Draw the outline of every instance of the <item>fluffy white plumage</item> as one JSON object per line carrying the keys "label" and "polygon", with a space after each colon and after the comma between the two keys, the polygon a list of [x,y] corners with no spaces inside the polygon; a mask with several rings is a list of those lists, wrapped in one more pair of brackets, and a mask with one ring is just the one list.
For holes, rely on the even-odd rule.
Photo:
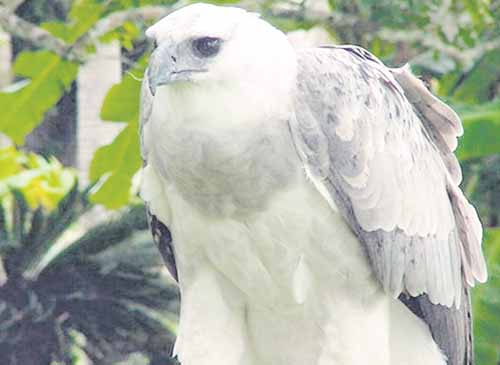
{"label": "fluffy white plumage", "polygon": [[[297,114],[297,81],[301,72],[296,54],[283,34],[253,14],[238,9],[196,4],[182,9],[164,18],[146,32],[159,43],[144,85],[141,136],[144,162],[141,195],[151,211],[171,232],[182,299],[179,331],[175,351],[183,365],[304,365],[359,365],[369,363],[379,365],[445,365],[446,360],[433,338],[429,325],[410,311],[407,306],[384,291],[355,228],[349,224],[326,182],[317,172],[330,163],[328,146],[315,139],[300,141],[292,122]],[[408,139],[425,138],[420,128],[403,133],[393,150],[385,151],[383,116],[373,117],[365,136],[371,162],[360,174],[343,174],[346,194],[350,195],[357,223],[365,232],[400,229],[406,234],[424,237],[430,232],[441,239],[446,239],[456,224],[441,171],[423,157],[415,171],[398,171],[390,158],[401,153],[400,159],[411,161],[414,155],[404,155]],[[357,138],[356,121],[367,116],[353,104],[339,108],[335,133],[345,143]],[[406,289],[420,295],[425,287],[425,273],[414,274],[424,282],[410,281],[404,286],[405,255],[394,260],[388,270],[400,271],[401,282],[395,291],[396,296]],[[218,54],[201,60],[192,54],[191,42],[202,37],[218,39],[223,43]],[[461,284],[431,298],[432,302],[460,303]],[[310,97],[309,104],[320,104],[326,96],[304,86]],[[425,203],[429,196],[446,203],[429,212]],[[416,186],[411,179],[421,179],[418,170],[430,173],[425,184]],[[318,149],[325,160],[313,161],[306,150]],[[441,262],[447,269],[450,251],[438,251]],[[448,276],[438,283],[453,283],[458,280],[451,268]],[[170,72],[168,81],[151,85],[166,72]],[[478,269],[470,278],[482,280],[484,275]],[[324,62],[320,55],[312,55],[318,64]],[[470,260],[473,269],[481,257]],[[456,136],[449,130],[447,142]],[[382,101],[375,100],[373,105],[383,105]],[[368,137],[382,133],[380,139]],[[347,53],[343,62],[351,62]],[[385,178],[396,173],[393,180]]]}
{"label": "fluffy white plumage", "polygon": [[372,273],[366,257],[358,241],[339,214],[333,211],[309,183],[298,175],[289,187],[272,198],[265,212],[255,214],[249,219],[208,219],[189,203],[172,187],[167,192],[172,211],[180,212],[178,225],[174,219],[171,224],[173,236],[176,240],[176,254],[182,298],[181,319],[176,347],[176,353],[183,364],[203,365],[214,364],[330,365],[337,364],[444,364],[443,358],[424,323],[418,319],[401,303],[384,294]]}

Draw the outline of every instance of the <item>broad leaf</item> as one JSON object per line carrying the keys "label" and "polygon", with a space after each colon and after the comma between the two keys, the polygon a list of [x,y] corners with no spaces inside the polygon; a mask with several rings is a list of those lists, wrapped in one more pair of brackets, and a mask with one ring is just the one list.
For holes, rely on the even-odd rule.
{"label": "broad leaf", "polygon": [[23,52],[17,57],[14,67],[15,74],[32,79],[27,85],[13,93],[0,92],[0,108],[2,115],[0,122],[0,131],[8,136],[17,144],[23,144],[25,136],[33,130],[43,119],[45,112],[55,105],[61,97],[63,93],[70,85],[72,81],[76,78],[78,66],[74,63],[62,59],[57,55],[47,51],[38,51],[36,52]]}
{"label": "broad leaf", "polygon": [[[23,144],[25,136],[33,130],[43,119],[45,113],[57,103],[64,91],[69,86],[76,76],[78,66],[74,63],[63,60],[58,56],[47,51],[22,52],[18,57],[14,66],[15,74],[30,78],[31,82],[24,87],[12,93],[0,93],[0,109],[3,113],[0,123],[0,131],[12,138],[16,144]],[[82,36],[98,21],[106,7],[97,0],[78,0],[74,2],[69,14],[69,23],[55,22],[45,23],[41,25],[54,35],[62,39],[70,45],[77,41]]]}
{"label": "broad leaf", "polygon": [[129,123],[125,129],[119,134],[111,144],[99,148],[94,155],[91,165],[90,172],[90,179],[94,181],[101,179],[90,197],[93,202],[102,204],[108,208],[115,209],[120,207],[128,203],[130,199],[131,179],[141,166],[139,146],[137,120]]}
{"label": "broad leaf", "polygon": [[457,108],[464,124],[464,136],[461,138],[457,152],[458,157],[462,160],[481,157],[490,155],[500,153],[500,102],[494,102],[473,107],[461,108]]}
{"label": "broad leaf", "polygon": [[108,93],[101,108],[101,118],[110,121],[128,122],[127,126],[115,139],[111,144],[99,148],[94,155],[90,169],[90,181],[100,180],[90,197],[93,202],[102,204],[111,209],[119,208],[129,202],[130,198],[131,180],[140,167],[141,163],[139,146],[138,127],[140,89],[141,85],[137,75],[142,75],[146,62],[144,58],[139,61],[138,68],[134,75],[130,74],[125,75],[120,83],[113,86]]}
{"label": "broad leaf", "polygon": [[139,112],[140,81],[130,75],[126,75],[120,83],[113,86],[109,91],[106,96],[100,111],[100,118],[106,121],[113,121],[124,122],[137,121]]}

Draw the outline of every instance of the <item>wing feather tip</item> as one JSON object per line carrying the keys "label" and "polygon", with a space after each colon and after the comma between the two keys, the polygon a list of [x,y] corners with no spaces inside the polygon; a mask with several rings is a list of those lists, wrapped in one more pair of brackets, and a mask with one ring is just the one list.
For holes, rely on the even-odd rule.
{"label": "wing feather tip", "polygon": [[476,270],[474,270],[474,276],[477,282],[481,283],[485,283],[488,279],[487,265],[482,254],[482,262],[479,263],[479,265],[476,265]]}

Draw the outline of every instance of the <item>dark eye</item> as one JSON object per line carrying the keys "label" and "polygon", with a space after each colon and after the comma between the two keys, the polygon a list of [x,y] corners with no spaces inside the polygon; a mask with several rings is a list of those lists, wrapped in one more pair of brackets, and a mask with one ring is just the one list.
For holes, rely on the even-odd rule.
{"label": "dark eye", "polygon": [[203,38],[198,38],[192,41],[192,46],[194,51],[197,56],[204,58],[215,56],[219,52],[222,41],[218,38],[210,37],[201,37]]}

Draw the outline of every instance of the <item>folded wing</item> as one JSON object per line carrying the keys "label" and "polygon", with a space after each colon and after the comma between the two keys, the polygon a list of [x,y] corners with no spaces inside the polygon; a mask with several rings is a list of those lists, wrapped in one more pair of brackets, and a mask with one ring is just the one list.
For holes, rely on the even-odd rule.
{"label": "folded wing", "polygon": [[[386,291],[395,298],[400,298],[411,310],[429,323],[433,336],[454,365],[464,365],[459,360],[470,355],[470,329],[468,287],[486,280],[486,266],[481,250],[481,226],[474,208],[469,204],[458,187],[460,180],[460,168],[453,153],[456,146],[456,137],[462,134],[461,122],[452,110],[437,99],[406,69],[388,69],[370,53],[360,48],[340,46],[302,51],[299,55],[299,70],[295,118],[290,122],[297,149],[303,160],[309,176],[335,210],[339,209],[366,249],[375,273]],[[433,323],[440,319],[439,328]]]}

